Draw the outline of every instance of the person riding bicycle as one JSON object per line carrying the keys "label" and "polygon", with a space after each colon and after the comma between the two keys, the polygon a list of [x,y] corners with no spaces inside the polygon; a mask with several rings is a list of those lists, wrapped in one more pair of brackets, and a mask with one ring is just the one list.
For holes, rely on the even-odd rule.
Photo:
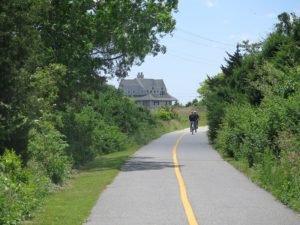
{"label": "person riding bicycle", "polygon": [[192,111],[190,115],[189,114],[190,127],[191,133],[192,131],[192,123],[194,123],[194,128],[195,132],[197,132],[198,126],[199,115],[198,115],[196,111]]}
{"label": "person riding bicycle", "polygon": [[192,112],[194,113],[195,121],[195,127],[197,133],[199,119],[199,115],[198,115],[197,111]]}
{"label": "person riding bicycle", "polygon": [[194,130],[196,126],[196,119],[197,119],[194,113],[194,111],[192,111],[189,116],[190,126],[190,130],[192,133],[192,128],[193,130],[192,125],[194,122]]}

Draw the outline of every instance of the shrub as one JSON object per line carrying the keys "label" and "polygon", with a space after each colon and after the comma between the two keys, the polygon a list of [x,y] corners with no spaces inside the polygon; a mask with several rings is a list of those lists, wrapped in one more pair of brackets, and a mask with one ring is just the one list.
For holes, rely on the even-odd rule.
{"label": "shrub", "polygon": [[30,216],[30,211],[35,207],[36,207],[41,197],[46,193],[48,181],[45,177],[35,174],[28,169],[22,167],[20,158],[16,155],[14,151],[5,150],[4,155],[0,156],[0,224],[6,225],[10,225],[17,224],[22,218]]}
{"label": "shrub", "polygon": [[299,124],[300,118],[300,107],[299,94],[295,94],[287,99],[276,96],[268,97],[264,99],[259,107],[255,107],[247,105],[233,105],[226,108],[222,126],[218,133],[218,137],[216,143],[216,147],[225,154],[238,160],[246,159],[250,167],[257,169],[261,184],[271,190],[282,202],[300,210],[300,155],[299,151],[300,147],[300,128]]}
{"label": "shrub", "polygon": [[227,107],[225,111],[225,116],[223,122],[222,129],[219,131],[217,140],[215,145],[227,155],[234,158],[239,159],[243,158],[247,160],[251,168],[255,163],[259,163],[261,160],[261,156],[265,148],[268,147],[269,142],[267,138],[266,128],[267,126],[267,120],[264,114],[257,109],[248,105],[233,105]]}
{"label": "shrub", "polygon": [[177,118],[177,115],[171,107],[166,107],[162,108],[159,108],[155,110],[154,115],[158,118],[165,121],[171,120]]}
{"label": "shrub", "polygon": [[62,184],[65,179],[69,176],[71,169],[71,160],[66,154],[65,149],[69,146],[64,139],[65,137],[57,130],[54,127],[50,122],[40,121],[35,127],[31,129],[29,136],[28,152],[29,152],[31,161],[34,161],[39,164],[41,168],[45,169],[47,175],[53,183],[58,184]]}
{"label": "shrub", "polygon": [[127,138],[126,134],[122,133],[117,126],[111,125],[105,122],[102,116],[90,106],[87,106],[82,108],[79,112],[76,112],[74,108],[69,108],[64,116],[64,123],[65,125],[63,129],[64,133],[66,134],[70,144],[68,148],[68,152],[73,158],[75,162],[76,166],[81,165],[90,161],[94,159],[97,154],[102,154],[120,150],[123,148]]}
{"label": "shrub", "polygon": [[119,151],[125,148],[124,146],[126,145],[127,137],[124,133],[120,132],[119,128],[115,126],[108,126],[104,123],[102,123],[101,126],[97,126],[92,133],[92,147],[100,154],[105,154],[117,151]]}

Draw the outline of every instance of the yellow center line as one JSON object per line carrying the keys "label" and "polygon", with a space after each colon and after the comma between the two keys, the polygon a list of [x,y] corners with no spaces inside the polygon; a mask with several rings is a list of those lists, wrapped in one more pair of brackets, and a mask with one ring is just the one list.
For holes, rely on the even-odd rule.
{"label": "yellow center line", "polygon": [[184,136],[188,134],[186,133],[184,133],[178,138],[174,147],[173,148],[173,160],[175,173],[177,178],[180,190],[180,194],[182,203],[184,207],[187,218],[189,225],[198,225],[197,221],[192,208],[189,201],[187,194],[186,187],[182,176],[180,172],[179,165],[177,157],[177,148],[181,141]]}

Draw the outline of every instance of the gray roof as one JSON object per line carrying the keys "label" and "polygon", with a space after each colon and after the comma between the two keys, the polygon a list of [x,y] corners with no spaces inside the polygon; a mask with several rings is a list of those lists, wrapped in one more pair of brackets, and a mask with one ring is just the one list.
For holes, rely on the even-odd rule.
{"label": "gray roof", "polygon": [[152,79],[136,78],[134,79],[122,79],[119,86],[119,89],[127,96],[133,97],[137,100],[153,100],[172,101],[176,101],[177,99],[167,93],[167,89],[162,79]]}
{"label": "gray roof", "polygon": [[160,97],[161,96],[157,97],[153,96],[152,94],[150,94],[140,97],[133,97],[138,101],[148,101],[146,100],[150,101],[148,100],[164,101],[176,101],[178,100],[174,97],[168,94]]}

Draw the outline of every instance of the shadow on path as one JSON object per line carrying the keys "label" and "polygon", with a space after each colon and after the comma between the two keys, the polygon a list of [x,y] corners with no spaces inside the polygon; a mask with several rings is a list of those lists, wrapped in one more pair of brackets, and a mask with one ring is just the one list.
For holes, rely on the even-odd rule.
{"label": "shadow on path", "polygon": [[[177,167],[172,163],[174,162],[158,161],[154,161],[152,157],[131,157],[124,165],[121,170],[125,172],[139,171],[150,170],[159,170],[167,168],[172,168]],[[177,166],[180,167],[182,167],[182,165]]]}

